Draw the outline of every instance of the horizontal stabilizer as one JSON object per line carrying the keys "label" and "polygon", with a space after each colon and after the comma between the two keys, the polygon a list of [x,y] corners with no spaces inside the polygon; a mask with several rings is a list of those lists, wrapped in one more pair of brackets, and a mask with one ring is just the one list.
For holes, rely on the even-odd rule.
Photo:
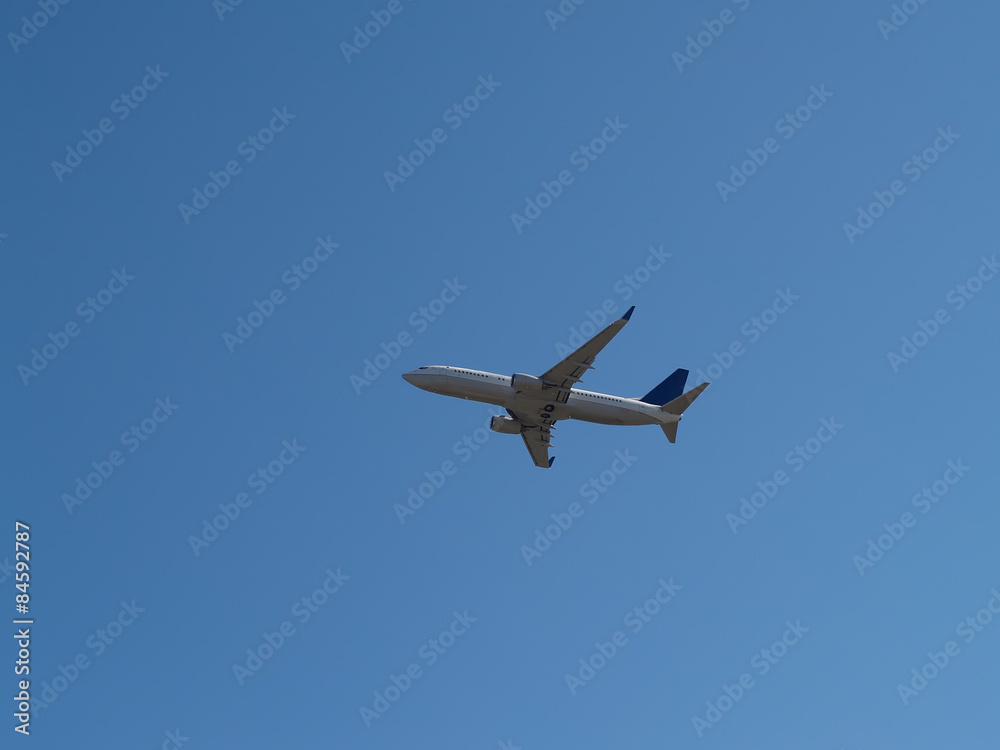
{"label": "horizontal stabilizer", "polygon": [[661,427],[670,443],[676,443],[677,429],[679,422],[670,422],[672,423],[662,424]]}
{"label": "horizontal stabilizer", "polygon": [[671,414],[681,415],[708,386],[710,384],[706,382],[698,386],[663,405],[662,410]]}

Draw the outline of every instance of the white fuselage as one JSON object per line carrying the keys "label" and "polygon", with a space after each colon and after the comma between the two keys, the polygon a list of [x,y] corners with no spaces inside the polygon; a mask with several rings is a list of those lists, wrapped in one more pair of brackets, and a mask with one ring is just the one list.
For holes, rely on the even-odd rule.
{"label": "white fuselage", "polygon": [[679,416],[662,411],[660,406],[629,398],[573,389],[566,403],[553,403],[550,393],[537,393],[515,390],[511,385],[512,377],[487,372],[444,366],[427,366],[405,373],[403,378],[421,389],[445,395],[497,405],[515,411],[534,411],[547,403],[553,407],[549,412],[552,421],[571,419],[611,425],[632,425],[665,424],[678,421]]}

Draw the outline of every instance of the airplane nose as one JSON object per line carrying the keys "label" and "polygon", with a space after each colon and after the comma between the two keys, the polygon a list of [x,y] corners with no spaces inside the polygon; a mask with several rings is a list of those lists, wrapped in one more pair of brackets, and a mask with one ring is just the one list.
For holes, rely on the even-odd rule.
{"label": "airplane nose", "polygon": [[402,378],[408,382],[408,383],[416,385],[416,379],[417,371],[413,370],[402,374]]}

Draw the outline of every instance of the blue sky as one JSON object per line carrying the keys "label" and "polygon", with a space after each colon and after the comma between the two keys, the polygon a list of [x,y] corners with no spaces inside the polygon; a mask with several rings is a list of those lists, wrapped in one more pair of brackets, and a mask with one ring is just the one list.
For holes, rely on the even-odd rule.
{"label": "blue sky", "polygon": [[[2,12],[6,128],[0,231],[5,316],[6,514],[0,590],[14,611],[14,521],[30,525],[31,735],[37,746],[386,748],[765,747],[783,749],[994,747],[994,679],[1000,648],[996,495],[997,133],[995,4],[700,2],[680,5],[362,3],[106,5],[16,1]],[[600,356],[585,388],[640,396],[679,366],[712,381],[669,444],[658,429],[560,423],[550,472],[533,467],[519,439],[483,429],[494,409],[415,390],[399,374],[427,363],[539,374],[554,364],[576,331],[608,322],[636,305],[630,324]]]}

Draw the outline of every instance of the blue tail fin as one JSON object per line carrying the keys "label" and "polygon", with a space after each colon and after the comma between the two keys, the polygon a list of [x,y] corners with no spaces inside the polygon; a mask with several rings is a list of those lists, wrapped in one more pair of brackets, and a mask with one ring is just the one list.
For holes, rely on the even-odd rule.
{"label": "blue tail fin", "polygon": [[687,369],[677,369],[652,390],[640,399],[641,401],[659,406],[667,403],[680,396],[683,392],[689,372]]}

